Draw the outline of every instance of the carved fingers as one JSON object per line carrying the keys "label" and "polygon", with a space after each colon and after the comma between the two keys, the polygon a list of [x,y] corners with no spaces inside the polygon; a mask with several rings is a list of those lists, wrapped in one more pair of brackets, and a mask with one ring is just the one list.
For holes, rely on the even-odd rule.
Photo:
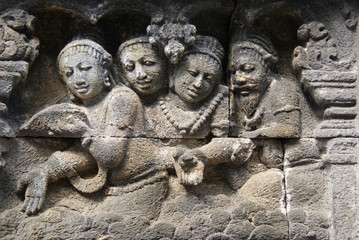
{"label": "carved fingers", "polygon": [[197,185],[203,181],[203,175],[205,164],[205,157],[203,153],[202,153],[198,150],[187,150],[182,154],[174,164],[176,173],[179,180],[182,184],[187,185]]}
{"label": "carved fingers", "polygon": [[46,173],[40,169],[37,169],[25,175],[18,183],[17,190],[20,194],[25,191],[25,199],[22,210],[24,212],[28,215],[32,215],[37,213],[42,207],[45,199],[48,181],[48,178]]}
{"label": "carved fingers", "polygon": [[45,197],[42,197],[29,195],[25,197],[25,201],[23,205],[22,211],[26,214],[29,215],[33,215],[40,211],[40,210],[42,207]]}
{"label": "carved fingers", "polygon": [[232,163],[236,164],[237,165],[241,165],[247,162],[251,157],[255,148],[256,148],[256,145],[251,139],[247,138],[241,138],[243,139],[238,139],[236,143],[234,144],[233,149],[234,149],[232,154],[231,159]]}
{"label": "carved fingers", "polygon": [[177,164],[175,164],[175,168],[177,176],[181,184],[188,185],[197,185],[203,181],[204,163],[201,161],[197,161],[195,166],[194,166],[190,168],[183,168]]}

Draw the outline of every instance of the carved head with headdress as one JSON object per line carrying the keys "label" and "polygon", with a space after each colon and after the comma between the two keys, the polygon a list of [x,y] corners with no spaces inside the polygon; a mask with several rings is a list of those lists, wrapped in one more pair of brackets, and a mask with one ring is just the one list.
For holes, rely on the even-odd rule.
{"label": "carved head with headdress", "polygon": [[224,54],[223,48],[216,38],[208,36],[199,36],[198,34],[195,44],[187,49],[186,50],[180,63],[174,67],[173,73],[170,79],[170,87],[184,102],[194,103],[203,100],[208,97],[219,84],[222,77],[222,61]]}
{"label": "carved head with headdress", "polygon": [[167,60],[161,50],[150,43],[149,39],[146,35],[145,37],[140,37],[128,40],[121,44],[117,52],[117,58],[119,62],[119,66],[123,76],[124,76],[124,83],[130,87],[136,92],[141,95],[149,95],[157,92],[166,86],[167,74]]}
{"label": "carved head with headdress", "polygon": [[112,56],[99,44],[93,40],[89,39],[76,39],[67,44],[61,51],[58,57],[57,61],[61,76],[64,82],[65,82],[70,93],[75,97],[82,100],[86,100],[94,98],[107,88],[111,87],[110,73],[109,68],[112,63]]}
{"label": "carved head with headdress", "polygon": [[264,90],[269,85],[267,76],[269,72],[275,69],[278,59],[277,54],[270,40],[265,36],[259,33],[242,32],[237,35],[239,36],[232,45],[231,47],[229,63],[229,67],[231,74],[231,83],[233,90],[238,90],[241,95],[247,95],[253,92],[259,92]]}

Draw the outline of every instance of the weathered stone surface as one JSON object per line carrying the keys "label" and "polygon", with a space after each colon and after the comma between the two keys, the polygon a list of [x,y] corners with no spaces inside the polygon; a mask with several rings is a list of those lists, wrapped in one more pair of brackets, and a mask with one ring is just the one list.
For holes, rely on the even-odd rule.
{"label": "weathered stone surface", "polygon": [[36,239],[150,239],[167,240],[194,239],[219,240],[262,239],[359,239],[358,146],[358,108],[357,69],[359,4],[354,1],[243,1],[225,0],[165,1],[161,0],[55,1],[12,1],[2,0],[0,7],[0,238],[9,240]]}

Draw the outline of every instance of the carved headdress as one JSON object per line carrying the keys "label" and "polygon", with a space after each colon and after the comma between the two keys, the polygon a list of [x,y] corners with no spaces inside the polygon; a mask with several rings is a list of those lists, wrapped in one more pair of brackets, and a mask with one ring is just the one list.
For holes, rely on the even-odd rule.
{"label": "carved headdress", "polygon": [[[235,51],[237,55],[242,53],[247,55],[251,55],[254,57],[259,58],[272,67],[275,66],[278,61],[277,53],[271,41],[264,35],[260,33],[256,32],[243,31],[238,33],[237,37],[234,40],[232,46],[232,55]],[[231,56],[234,57],[236,56]]]}
{"label": "carved headdress", "polygon": [[122,43],[119,47],[117,53],[117,57],[118,59],[121,53],[125,48],[139,44],[150,44],[152,46],[150,43],[149,38],[148,36],[141,36],[143,37],[139,37],[128,40]]}
{"label": "carved headdress", "polygon": [[197,35],[196,39],[195,44],[190,47],[185,51],[184,56],[195,53],[200,53],[209,55],[219,63],[221,64],[222,61],[224,56],[224,50],[222,46],[216,38],[209,36],[205,36]]}
{"label": "carved headdress", "polygon": [[95,57],[98,61],[106,67],[109,67],[112,63],[112,56],[99,44],[93,40],[87,39],[77,39],[75,40],[74,40],[69,43],[63,48],[58,56],[58,63],[59,65],[61,59],[66,56],[69,56],[74,55],[78,53],[86,53],[90,55]]}

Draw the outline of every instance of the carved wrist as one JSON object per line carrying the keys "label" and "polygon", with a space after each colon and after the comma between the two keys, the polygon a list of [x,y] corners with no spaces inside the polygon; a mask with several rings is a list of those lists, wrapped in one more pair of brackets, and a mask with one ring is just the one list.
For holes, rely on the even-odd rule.
{"label": "carved wrist", "polygon": [[62,152],[55,152],[47,161],[39,166],[39,168],[47,176],[50,181],[55,181],[61,178],[66,177],[70,178],[71,177],[77,175],[77,173],[73,166],[66,164],[66,162],[56,156],[57,155]]}

